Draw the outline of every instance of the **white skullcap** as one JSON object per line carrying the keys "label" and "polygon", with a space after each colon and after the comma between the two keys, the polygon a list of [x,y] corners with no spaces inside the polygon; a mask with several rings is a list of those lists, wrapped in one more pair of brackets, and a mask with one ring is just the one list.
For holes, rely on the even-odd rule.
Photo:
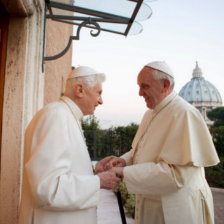
{"label": "white skullcap", "polygon": [[171,77],[174,78],[173,73],[169,66],[167,65],[165,61],[153,61],[155,62],[151,62],[146,65],[145,66],[145,67],[149,67],[162,72],[165,73]]}
{"label": "white skullcap", "polygon": [[83,77],[95,75],[104,75],[106,74],[96,72],[95,70],[89,67],[85,66],[80,66],[72,70],[69,74],[67,79],[72,79],[78,77]]}

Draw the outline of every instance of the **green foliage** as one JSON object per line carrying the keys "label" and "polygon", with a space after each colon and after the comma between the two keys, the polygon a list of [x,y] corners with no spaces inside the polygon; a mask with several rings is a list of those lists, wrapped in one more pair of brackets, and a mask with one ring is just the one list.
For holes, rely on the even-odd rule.
{"label": "green foliage", "polygon": [[214,121],[214,123],[210,128],[210,132],[212,136],[214,144],[220,159],[220,163],[218,165],[211,167],[205,168],[206,177],[210,186],[215,187],[224,187],[224,107],[219,107],[214,109],[207,113],[208,118],[213,121]]}
{"label": "green foliage", "polygon": [[135,205],[136,199],[134,194],[129,194],[128,192],[124,181],[122,181],[121,183],[120,181],[119,189],[121,193],[122,201],[123,205],[125,209],[125,214],[126,212],[127,217],[131,217],[134,218],[135,214]]}
{"label": "green foliage", "polygon": [[82,124],[83,131],[84,130],[98,130],[100,129],[99,122],[95,116],[93,115],[88,116],[87,118],[83,119],[81,124]]}
{"label": "green foliage", "polygon": [[218,107],[208,112],[207,113],[208,118],[213,121],[214,121],[213,127],[215,127],[224,126],[224,107]]}
{"label": "green foliage", "polygon": [[89,152],[92,159],[97,160],[105,157],[111,155],[119,156],[125,153],[131,149],[131,145],[134,137],[136,133],[138,127],[139,126],[133,123],[125,127],[119,127],[111,128],[106,130],[102,130],[99,128],[99,124],[96,120],[90,120],[90,119],[83,122],[84,136],[85,134],[85,136]]}
{"label": "green foliage", "polygon": [[109,129],[111,132],[111,136],[113,151],[117,154],[123,154],[130,150],[131,149],[131,145],[138,128],[138,125],[132,123],[129,125],[124,127],[120,126],[113,128]]}
{"label": "green foliage", "polygon": [[220,157],[223,156],[224,156],[224,126],[219,126],[221,127],[212,127],[210,128],[211,136],[212,134],[214,144],[218,154]]}
{"label": "green foliage", "polygon": [[218,165],[211,167],[209,167],[205,168],[206,178],[208,182],[211,187],[219,187],[224,188],[224,157],[220,157],[220,163]]}

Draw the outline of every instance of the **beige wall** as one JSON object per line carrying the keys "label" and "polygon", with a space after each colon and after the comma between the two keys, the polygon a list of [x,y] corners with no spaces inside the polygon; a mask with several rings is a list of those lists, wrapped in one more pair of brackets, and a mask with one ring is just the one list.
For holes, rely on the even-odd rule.
{"label": "beige wall", "polygon": [[[42,61],[44,4],[44,0],[1,0],[6,10],[10,15],[7,43],[7,55],[6,60],[3,113],[1,152],[0,189],[0,224],[16,224],[17,222],[22,182],[23,162],[23,145],[25,128],[36,112],[46,103],[56,100],[60,96],[62,76],[66,76],[71,67],[71,50],[62,58],[57,60],[45,63],[45,75],[42,71]],[[51,23],[50,29],[48,24],[46,45],[47,55],[57,53],[62,50],[67,43],[68,33],[72,33],[72,28],[58,23]]]}
{"label": "beige wall", "polygon": [[7,51],[5,73],[3,112],[2,132],[1,153],[0,200],[0,224],[14,224],[17,222],[18,210],[20,198],[22,165],[23,159],[23,139],[25,127],[35,111],[43,104],[43,74],[41,73],[42,49],[39,48],[43,41],[42,35],[43,25],[43,1],[35,1],[35,7],[31,0],[2,0],[6,10],[10,15],[8,30],[7,45]]}
{"label": "beige wall", "polygon": [[[45,61],[45,75],[44,104],[46,104],[56,100],[60,97],[63,90],[65,81],[69,72],[70,72],[72,64],[72,45],[69,50],[65,55],[58,59],[51,61]],[[47,23],[46,53],[48,57],[57,54],[63,50],[66,46],[68,42],[69,38],[72,34],[72,26],[70,25],[57,22],[50,20]]]}
{"label": "beige wall", "polygon": [[[27,21],[22,19],[18,19],[11,17],[10,20],[9,30],[8,41],[11,45],[7,52],[8,55],[14,55],[15,60],[10,60],[10,62],[6,62],[6,70],[3,111],[2,145],[1,158],[2,158],[1,165],[1,198],[0,223],[6,223],[6,220],[8,220],[10,224],[17,217],[13,217],[17,212],[18,206],[19,205],[15,202],[19,200],[20,168],[20,152],[22,144],[21,139],[22,128],[23,120],[23,90],[24,68],[24,63],[20,63],[16,59],[20,58],[24,58],[26,53],[26,49],[20,49],[20,51],[15,51],[18,45],[24,46],[27,40],[21,35],[27,28]],[[12,29],[18,33],[17,40],[14,39]],[[8,193],[14,194],[12,198]],[[18,26],[19,23],[20,30],[16,29]],[[6,217],[3,219],[4,215]],[[13,72],[16,70],[16,73]]]}

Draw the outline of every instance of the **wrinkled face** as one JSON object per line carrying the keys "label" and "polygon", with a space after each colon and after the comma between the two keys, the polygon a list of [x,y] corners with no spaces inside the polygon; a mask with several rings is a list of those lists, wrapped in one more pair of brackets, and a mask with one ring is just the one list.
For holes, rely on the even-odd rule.
{"label": "wrinkled face", "polygon": [[144,97],[146,103],[148,108],[153,109],[154,109],[156,105],[160,103],[161,100],[165,97],[164,88],[164,80],[158,80],[154,79],[153,74],[153,69],[148,67],[144,67],[141,71],[138,76],[138,80],[137,80],[139,87],[139,95]]}
{"label": "wrinkled face", "polygon": [[83,114],[86,115],[90,115],[94,114],[95,109],[98,105],[103,103],[102,96],[102,85],[101,83],[97,83],[93,88],[89,89],[85,88],[85,93],[83,109]]}

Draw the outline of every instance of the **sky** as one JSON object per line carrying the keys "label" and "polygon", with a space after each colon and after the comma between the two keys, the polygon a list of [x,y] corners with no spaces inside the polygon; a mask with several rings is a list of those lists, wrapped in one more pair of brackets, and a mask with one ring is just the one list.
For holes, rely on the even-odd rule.
{"label": "sky", "polygon": [[144,99],[138,95],[137,75],[144,65],[151,61],[161,60],[166,62],[174,72],[175,80],[175,90],[178,94],[181,89],[192,77],[193,70],[197,61],[203,73],[204,78],[214,84],[219,91],[224,102],[224,0],[156,0],[147,3],[152,9],[153,13],[150,19],[142,22],[143,30],[140,34],[126,37],[106,32],[101,32],[99,36],[95,37],[91,36],[88,29],[82,28],[79,41],[73,41],[73,66],[86,65],[106,74],[106,81],[103,85],[103,105],[96,108],[95,115],[100,124],[101,128],[106,128],[120,126],[125,126],[133,122],[139,124],[147,108]]}

